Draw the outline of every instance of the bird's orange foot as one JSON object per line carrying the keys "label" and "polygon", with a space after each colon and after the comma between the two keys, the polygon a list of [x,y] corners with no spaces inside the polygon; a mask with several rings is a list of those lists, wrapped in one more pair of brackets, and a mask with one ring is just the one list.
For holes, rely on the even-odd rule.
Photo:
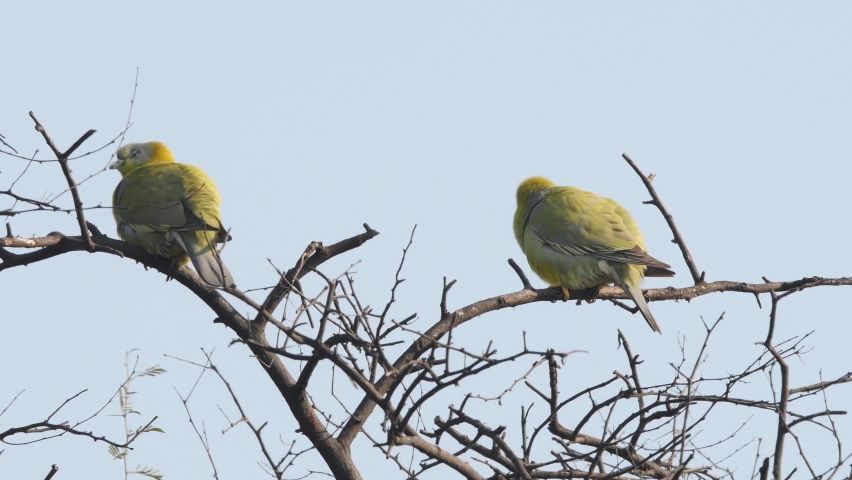
{"label": "bird's orange foot", "polygon": [[[556,291],[560,291],[563,295],[563,298],[560,300],[564,302],[568,300],[569,296],[569,292],[567,288],[562,286],[558,284],[553,284],[548,287]],[[554,303],[559,300],[555,299],[551,301],[554,302]]]}

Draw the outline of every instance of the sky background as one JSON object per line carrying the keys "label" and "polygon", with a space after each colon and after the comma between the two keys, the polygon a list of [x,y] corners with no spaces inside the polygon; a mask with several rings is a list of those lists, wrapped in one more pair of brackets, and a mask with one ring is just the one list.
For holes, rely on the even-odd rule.
{"label": "sky background", "polygon": [[[127,141],[165,141],[180,162],[199,165],[215,180],[223,198],[222,214],[234,237],[223,256],[242,290],[274,284],[275,270],[291,266],[311,240],[334,242],[361,232],[365,221],[382,235],[323,266],[326,273],[337,276],[355,262],[359,297],[367,304],[383,306],[412,227],[418,226],[392,313],[398,320],[416,312],[422,330],[437,320],[442,278],[458,279],[449,299],[451,309],[521,288],[506,259],[512,257],[530,273],[511,231],[516,186],[526,177],[538,174],[615,199],[633,213],[653,256],[674,266],[676,278],[646,280],[646,287],[689,286],[692,280],[667,227],[637,176],[619,156],[626,151],[654,181],[707,280],[757,281],[850,276],[848,197],[852,119],[852,4],[775,2],[652,3],[644,2],[241,2],[80,2],[13,2],[4,6],[0,43],[0,133],[24,155],[52,158],[26,112],[32,110],[63,149],[91,127],[99,131],[78,152],[101,147],[124,128],[138,67],[138,89]],[[274,388],[243,346],[227,347],[233,336],[204,305],[180,285],[131,261],[108,255],[76,253],[0,274],[0,409],[25,390],[0,421],[0,430],[41,420],[69,396],[88,388],[55,418],[74,422],[91,414],[107,401],[124,378],[124,352],[139,348],[140,366],[161,365],[168,373],[134,383],[137,426],[157,415],[166,435],[149,434],[138,441],[128,463],[156,467],[168,479],[212,477],[212,471],[174,388],[186,395],[200,371],[163,355],[203,361],[200,349],[217,349],[214,358],[257,425],[267,421],[268,442],[282,455],[280,439],[307,446]],[[642,319],[603,302],[585,305],[541,303],[486,315],[458,330],[454,340],[472,350],[483,350],[491,339],[503,354],[519,350],[523,331],[531,348],[589,351],[569,358],[560,378],[565,395],[629,369],[615,340],[618,327],[645,361],[646,383],[668,380],[685,336],[687,355],[694,358],[708,322],[726,312],[701,373],[707,377],[739,372],[760,353],[769,314],[749,295],[724,292],[687,302],[650,304],[665,335],[653,334]],[[815,348],[800,360],[791,360],[793,387],[839,376],[850,370],[847,287],[824,287],[795,294],[781,305],[776,339],[815,332],[805,343]],[[52,463],[61,467],[57,478],[121,479],[122,468],[99,443],[67,437],[24,447],[1,446],[0,477],[43,478]],[[245,425],[230,430],[218,407],[238,417],[221,383],[206,374],[189,403],[195,420],[205,422],[220,478],[263,479],[260,451]],[[720,458],[753,441],[727,461],[741,479],[751,472],[759,437],[765,456],[774,444],[774,419],[759,415],[718,451]],[[424,417],[429,420],[469,392],[495,396],[531,366],[521,361],[447,392]],[[31,197],[52,196],[66,188],[57,163],[33,164],[13,191]],[[15,235],[78,234],[72,215],[37,213],[10,218]],[[502,424],[517,436],[520,405],[544,404],[521,387],[503,405],[480,405],[493,427]],[[356,463],[365,478],[401,478],[401,473],[365,442],[358,441]],[[85,206],[108,205],[119,175],[107,170],[80,187]],[[825,467],[835,457],[831,435],[803,428],[811,461]],[[707,442],[730,435],[752,413],[732,408],[701,432]],[[72,163],[77,180],[101,170],[111,157],[108,149]],[[7,189],[27,162],[0,155],[0,189]],[[121,418],[102,416],[86,425],[100,435],[121,436]],[[841,409],[852,404],[852,385],[831,390],[828,405]],[[115,227],[108,209],[89,211],[86,217],[111,236]],[[328,372],[320,371],[313,391],[316,401],[335,412],[327,395]],[[287,475],[296,478],[323,466],[309,453]],[[742,393],[768,399],[772,393],[764,376]],[[848,450],[852,421],[838,418]],[[359,393],[345,381],[339,386],[355,400]],[[798,464],[790,441],[787,471]],[[543,370],[530,379],[544,385]],[[115,402],[104,413],[119,413]]]}

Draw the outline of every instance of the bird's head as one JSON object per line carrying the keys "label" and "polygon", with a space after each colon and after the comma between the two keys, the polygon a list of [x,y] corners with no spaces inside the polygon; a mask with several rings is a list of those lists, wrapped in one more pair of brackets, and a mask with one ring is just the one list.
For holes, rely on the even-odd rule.
{"label": "bird's head", "polygon": [[117,169],[123,177],[128,175],[142,165],[160,163],[174,163],[173,155],[165,144],[155,141],[153,142],[127,144],[120,148],[116,154],[116,160],[109,165],[109,169]]}
{"label": "bird's head", "polygon": [[556,186],[552,181],[544,177],[536,176],[537,177],[532,177],[525,180],[519,185],[517,192],[517,202],[519,206],[526,202],[534,192],[542,188]]}

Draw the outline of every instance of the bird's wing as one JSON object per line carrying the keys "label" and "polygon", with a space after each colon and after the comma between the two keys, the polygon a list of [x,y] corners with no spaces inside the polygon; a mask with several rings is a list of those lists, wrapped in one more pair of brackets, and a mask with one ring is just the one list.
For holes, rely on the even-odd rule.
{"label": "bird's wing", "polygon": [[649,255],[638,246],[634,246],[631,250],[620,250],[613,252],[592,253],[596,258],[635,265],[642,265],[653,268],[652,275],[645,276],[673,276],[676,274],[669,269],[670,265],[660,261]]}
{"label": "bird's wing", "polygon": [[220,230],[224,239],[224,229],[221,224],[219,208],[221,201],[218,190],[210,177],[202,170],[196,166],[181,164],[177,164],[180,170],[180,175],[183,182],[185,204],[197,221],[206,226],[207,230]]}
{"label": "bird's wing", "polygon": [[527,226],[541,243],[564,255],[573,256],[592,256],[600,259],[630,264],[651,266],[667,270],[668,265],[653,258],[644,251],[644,244],[639,230],[629,213],[614,201],[573,187],[556,187],[548,190],[544,198],[533,207],[529,215]]}
{"label": "bird's wing", "polygon": [[191,201],[188,197],[182,172],[176,164],[142,166],[120,182],[115,191],[113,199],[114,213],[118,220],[141,232],[163,232],[173,230],[185,231],[204,230],[219,230],[218,221],[216,226],[206,224],[191,207]]}

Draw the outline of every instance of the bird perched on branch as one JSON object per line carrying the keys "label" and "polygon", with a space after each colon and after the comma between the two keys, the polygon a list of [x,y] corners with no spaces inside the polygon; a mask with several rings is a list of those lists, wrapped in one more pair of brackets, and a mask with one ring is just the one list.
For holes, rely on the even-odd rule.
{"label": "bird perched on branch", "polygon": [[191,261],[198,275],[207,283],[215,287],[228,287],[234,285],[233,277],[221,260],[216,245],[227,241],[229,237],[221,222],[219,208],[221,201],[219,193],[213,181],[199,167],[176,163],[170,150],[161,142],[127,144],[120,148],[110,168],[118,170],[123,177],[113,193],[113,214],[117,223],[117,233],[122,240],[140,247],[151,253],[171,259],[175,265],[184,266]]}
{"label": "bird perched on branch", "polygon": [[615,201],[574,187],[559,187],[545,177],[532,177],[521,183],[517,191],[517,207],[514,217],[514,234],[532,269],[541,279],[553,286],[561,286],[567,300],[570,290],[582,289],[584,298],[592,300],[602,286],[614,283],[623,289],[634,301],[650,327],[658,333],[663,333],[650,311],[642,293],[641,284],[645,276],[667,277],[675,274],[668,265],[648,255],[639,229],[629,213]]}

